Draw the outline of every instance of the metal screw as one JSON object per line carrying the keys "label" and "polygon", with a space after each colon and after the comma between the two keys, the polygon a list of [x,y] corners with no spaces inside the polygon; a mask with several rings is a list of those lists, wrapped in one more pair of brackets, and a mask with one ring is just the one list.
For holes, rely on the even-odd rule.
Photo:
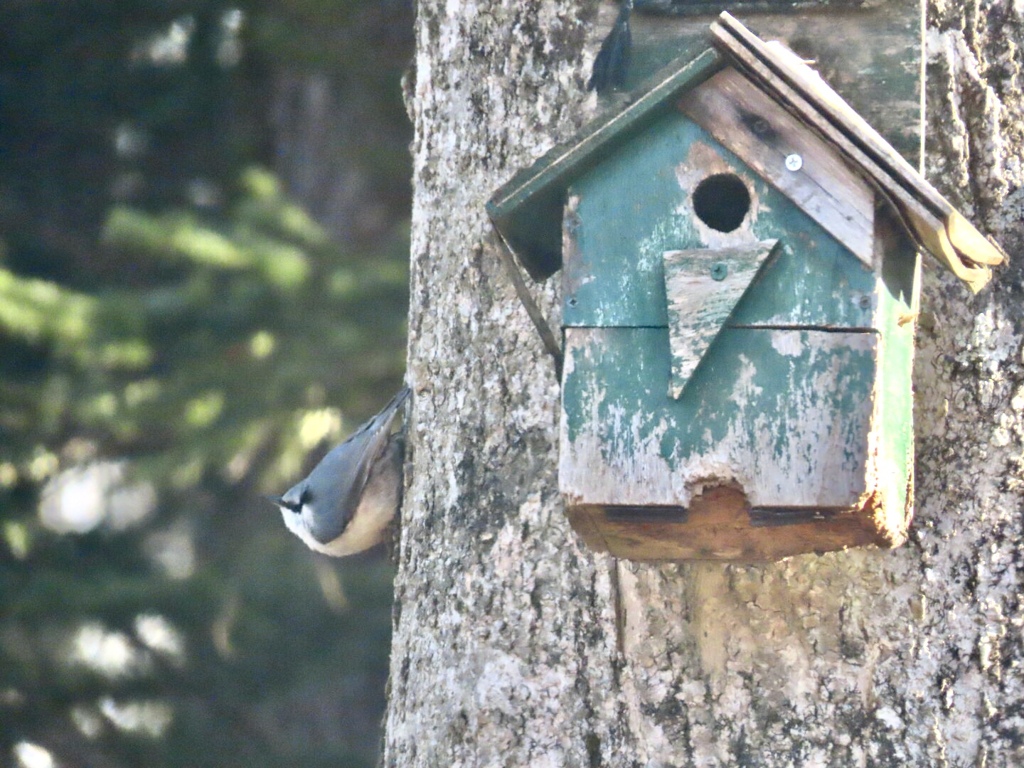
{"label": "metal screw", "polygon": [[798,154],[794,153],[789,155],[785,158],[785,167],[790,171],[794,172],[798,171],[802,168],[803,162],[802,157]]}
{"label": "metal screw", "polygon": [[570,297],[567,302],[570,307],[574,307],[577,306],[578,301],[576,297]]}
{"label": "metal screw", "polygon": [[871,297],[865,294],[860,297],[858,301],[859,306],[863,309],[867,309],[871,307],[872,303]]}
{"label": "metal screw", "polygon": [[728,266],[723,262],[719,262],[712,265],[710,272],[712,279],[716,281],[721,281],[725,279],[728,273]]}

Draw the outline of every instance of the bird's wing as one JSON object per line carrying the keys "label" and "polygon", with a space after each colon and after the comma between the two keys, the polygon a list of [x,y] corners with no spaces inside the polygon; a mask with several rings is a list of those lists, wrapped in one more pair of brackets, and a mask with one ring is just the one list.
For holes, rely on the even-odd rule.
{"label": "bird's wing", "polygon": [[344,442],[329,452],[310,474],[308,483],[310,488],[348,488],[347,494],[339,494],[336,503],[341,506],[335,515],[316,515],[310,522],[310,533],[318,541],[325,544],[332,541],[343,533],[356,509],[362,496],[371,468],[382,452],[390,434],[389,426],[398,410],[411,393],[407,387],[401,390],[378,414],[363,424]]}

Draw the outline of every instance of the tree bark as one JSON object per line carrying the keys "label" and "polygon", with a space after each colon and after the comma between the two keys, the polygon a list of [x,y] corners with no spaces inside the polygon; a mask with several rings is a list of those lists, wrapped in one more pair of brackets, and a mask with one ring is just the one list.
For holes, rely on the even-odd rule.
{"label": "tree bark", "polygon": [[[483,204],[498,185],[590,117],[583,88],[596,41],[594,2],[497,0],[464,5],[424,0],[418,5],[416,83],[411,94],[415,126],[409,376],[415,395],[410,428],[411,459],[400,547],[384,762],[388,766],[708,766],[1024,765],[1024,650],[1018,594],[1022,593],[1021,455],[1024,442],[1024,373],[1020,316],[1021,267],[1015,258],[978,298],[936,269],[926,269],[917,366],[917,511],[910,542],[893,552],[863,549],[761,565],[686,564],[640,565],[590,553],[565,522],[556,485],[558,385],[549,362],[501,267]],[[1024,239],[1020,73],[1024,24],[1009,2],[932,2],[928,12],[929,177],[1014,255]],[[538,289],[547,315],[557,322],[554,284]]]}

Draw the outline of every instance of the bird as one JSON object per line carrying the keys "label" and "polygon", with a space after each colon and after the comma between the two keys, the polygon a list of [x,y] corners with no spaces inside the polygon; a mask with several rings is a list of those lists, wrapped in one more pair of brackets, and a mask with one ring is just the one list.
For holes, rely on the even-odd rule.
{"label": "bird", "polygon": [[622,0],[618,16],[610,32],[602,43],[593,65],[591,76],[587,84],[587,89],[603,94],[615,89],[622,89],[625,85],[629,69],[632,44],[630,26],[630,18],[635,0]]}
{"label": "bird", "polygon": [[692,0],[621,0],[618,16],[610,31],[604,40],[595,59],[591,75],[587,85],[587,90],[594,90],[602,96],[616,90],[623,90],[629,80],[632,55],[632,36],[630,22],[633,11],[650,16],[677,17],[701,12],[699,5]]}
{"label": "bird", "polygon": [[280,508],[286,527],[314,551],[337,557],[351,555],[366,550],[385,539],[386,533],[400,506],[403,487],[404,429],[392,434],[391,425],[398,410],[410,395],[409,387],[403,387],[380,412],[358,428],[350,437],[329,452],[306,477],[279,497],[268,497]]}

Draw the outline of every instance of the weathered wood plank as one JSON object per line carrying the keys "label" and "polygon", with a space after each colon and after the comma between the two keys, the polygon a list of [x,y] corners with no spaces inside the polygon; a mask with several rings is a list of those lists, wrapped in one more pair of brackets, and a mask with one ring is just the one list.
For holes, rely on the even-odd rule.
{"label": "weathered wood plank", "polygon": [[701,560],[752,562],[771,561],[798,554],[841,550],[850,547],[871,545],[890,547],[901,544],[905,537],[905,525],[894,532],[881,524],[870,506],[855,510],[832,511],[814,519],[775,528],[770,533],[752,522],[751,509],[743,493],[730,485],[712,487],[693,497],[685,515],[675,517],[655,515],[644,517],[641,510],[630,511],[596,506],[582,506],[569,509],[568,516],[573,527],[593,549],[636,561]]}
{"label": "weathered wood plank", "polygon": [[[872,266],[874,192],[836,151],[783,109],[748,79],[730,67],[682,96],[679,102],[680,109],[765,178],[835,237],[868,267]],[[800,164],[794,168],[792,158],[798,158]]]}
{"label": "weathered wood plank", "polygon": [[986,265],[1000,263],[1006,258],[1000,248],[979,233],[872,128],[809,68],[784,46],[765,44],[725,12],[712,27],[714,42],[766,89],[850,158],[903,215],[905,222],[920,244],[976,292],[986,285],[992,274]]}
{"label": "weathered wood plank", "polygon": [[668,251],[663,254],[665,274],[672,370],[668,391],[671,397],[679,398],[700,361],[764,263],[778,244],[778,240],[770,240],[743,247]]}
{"label": "weathered wood plank", "polygon": [[658,329],[567,329],[566,378],[564,382],[560,482],[570,520],[591,547],[633,560],[690,559],[760,560],[868,544],[891,547],[904,541],[908,520],[912,457],[906,451],[905,420],[890,430],[882,422],[881,402],[895,395],[897,410],[910,394],[906,379],[900,391],[882,396],[877,389],[878,337],[873,333],[837,333],[797,330],[726,328],[679,401],[665,396],[663,386],[668,373],[666,341]]}

